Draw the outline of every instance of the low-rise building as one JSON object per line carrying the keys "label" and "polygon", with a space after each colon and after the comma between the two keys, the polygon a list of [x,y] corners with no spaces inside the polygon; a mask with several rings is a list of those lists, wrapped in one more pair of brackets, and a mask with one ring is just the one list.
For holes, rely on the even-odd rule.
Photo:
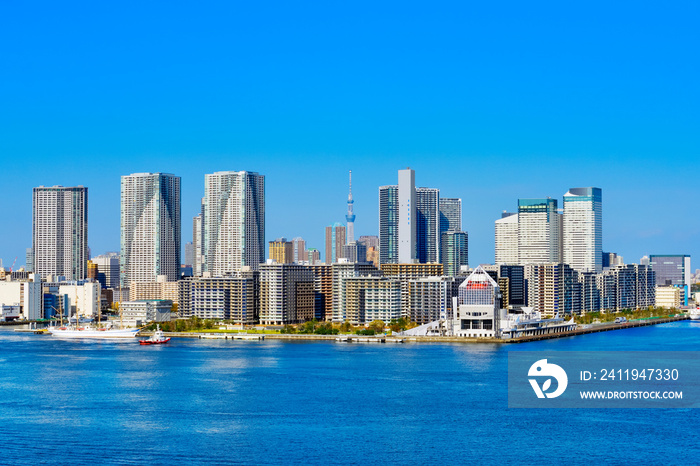
{"label": "low-rise building", "polygon": [[655,286],[655,306],[672,309],[676,309],[681,308],[683,296],[683,289],[676,286]]}
{"label": "low-rise building", "polygon": [[124,326],[129,327],[140,327],[151,322],[163,322],[170,321],[171,311],[173,303],[169,300],[140,300],[138,301],[129,301],[121,303],[121,313]]}
{"label": "low-rise building", "polygon": [[9,306],[8,312],[14,314],[16,307],[20,308],[18,318],[30,320],[34,320],[42,318],[42,287],[38,277],[32,273],[27,280],[17,281],[10,281],[10,280],[0,281],[0,305]]}

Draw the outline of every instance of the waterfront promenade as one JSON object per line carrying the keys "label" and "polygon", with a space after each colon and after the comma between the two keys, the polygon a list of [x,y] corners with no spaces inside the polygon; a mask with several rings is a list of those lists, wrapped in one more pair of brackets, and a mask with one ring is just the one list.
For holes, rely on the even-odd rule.
{"label": "waterfront promenade", "polygon": [[[521,337],[510,339],[457,337],[445,336],[406,336],[398,335],[394,337],[390,336],[378,335],[376,339],[384,338],[388,341],[399,339],[406,342],[475,343],[496,343],[500,344],[521,343],[543,340],[576,336],[594,333],[626,329],[689,320],[687,315],[670,317],[645,319],[632,321],[624,323],[612,323],[594,324],[571,331],[565,332]],[[268,340],[309,341],[334,341],[339,337],[348,338],[352,341],[366,340],[371,337],[350,334],[338,335],[292,334],[264,334],[264,338]],[[238,334],[212,331],[210,332],[166,332],[167,336],[179,338],[199,338],[203,335],[220,335],[222,339],[226,336],[231,339]],[[152,332],[141,332],[140,336],[149,336]],[[246,334],[252,336],[261,334]]]}

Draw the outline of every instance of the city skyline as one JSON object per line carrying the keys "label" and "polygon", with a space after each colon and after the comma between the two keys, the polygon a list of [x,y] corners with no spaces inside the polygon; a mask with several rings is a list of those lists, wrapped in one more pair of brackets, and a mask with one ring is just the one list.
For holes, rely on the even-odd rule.
{"label": "city skyline", "polygon": [[[606,220],[603,238],[603,250],[606,252],[614,252],[624,257],[626,263],[638,263],[641,257],[652,254],[688,254],[692,256],[692,247],[681,250],[677,250],[677,244],[672,247],[668,246],[661,246],[654,249],[649,248],[643,249],[639,257],[625,252],[624,241],[620,242],[621,247],[617,248],[611,246],[607,246],[608,242],[606,239],[611,226],[610,223],[614,223],[615,219],[608,219],[608,204],[615,201],[606,195],[606,207],[603,215]],[[463,220],[464,225],[463,230],[470,234],[470,266],[474,267],[480,264],[489,264],[494,263],[493,253],[494,249],[493,226],[493,222],[499,218],[497,216],[489,221],[492,230],[486,234],[490,234],[490,238],[479,238],[479,241],[473,240],[478,246],[472,246],[472,229],[469,224],[469,220]],[[307,234],[298,234],[291,232],[285,234],[290,237],[294,234],[301,237],[306,241],[307,248],[314,248],[319,249],[322,253],[322,258],[325,254],[325,239],[322,233],[320,241],[313,238],[318,236],[310,225],[303,225],[302,229]],[[104,244],[104,238],[99,238],[95,241],[94,234],[95,236],[93,221],[90,221],[90,242],[88,245],[91,251],[93,257],[108,252],[120,250],[118,243],[119,239],[117,233],[117,246],[100,249],[95,247],[95,243],[100,243]],[[192,241],[191,222],[185,221],[184,229],[182,227],[182,249],[181,256],[184,260],[184,248],[186,243]],[[344,209],[337,215],[340,221],[332,223],[343,223],[347,207],[347,194],[345,194],[345,198],[340,201],[340,208],[335,210]],[[564,208],[560,201],[569,188],[564,188],[560,194],[551,193],[547,196],[558,201],[558,208],[560,211]],[[105,211],[104,206],[95,205],[94,198],[89,205],[91,220],[95,211],[101,213]],[[375,209],[371,216],[377,218],[379,207],[379,197],[378,195],[371,206],[363,206],[363,208]],[[367,231],[363,229],[356,233],[356,236],[368,235],[377,235],[379,231],[379,227],[374,231]],[[468,218],[469,214],[467,214],[470,204],[468,200],[466,202],[462,200],[463,218]],[[18,260],[15,266],[16,269],[23,265],[25,255],[18,254]],[[11,264],[6,261],[15,259],[7,255],[0,258],[4,260],[2,264],[8,268]],[[282,236],[282,230],[278,236],[271,235],[266,228],[265,240],[269,241],[275,237]],[[202,198],[195,196],[195,201],[197,206],[201,211],[201,202]],[[485,251],[476,248],[490,242]],[[274,207],[269,206],[269,202],[266,202],[266,210],[278,210]],[[474,225],[473,231],[483,230],[483,226]],[[183,205],[192,203],[187,200],[183,197],[181,201]],[[268,215],[267,223],[280,223],[275,221],[271,222]],[[517,198],[510,203],[517,205],[518,201]],[[420,173],[416,173],[416,179],[420,179]],[[193,218],[190,216],[182,213],[185,218]],[[90,189],[92,200],[94,189]],[[360,196],[366,198],[368,194],[364,193]],[[499,211],[494,214],[500,216],[502,211]],[[357,198],[356,189],[352,195]],[[0,249],[4,249],[5,244],[1,244]],[[267,246],[265,246],[265,254],[267,257]],[[345,185],[345,193],[347,193],[347,185]],[[379,192],[379,186],[374,188]],[[364,216],[367,216],[367,212],[363,212]],[[641,242],[641,249],[645,243]],[[419,186],[418,180],[415,186]],[[31,247],[31,235],[29,239]],[[319,228],[324,229],[326,225]],[[664,242],[662,237],[660,243]],[[517,212],[517,206],[514,210]],[[436,189],[440,189],[439,185]],[[667,244],[671,244],[670,240]]]}

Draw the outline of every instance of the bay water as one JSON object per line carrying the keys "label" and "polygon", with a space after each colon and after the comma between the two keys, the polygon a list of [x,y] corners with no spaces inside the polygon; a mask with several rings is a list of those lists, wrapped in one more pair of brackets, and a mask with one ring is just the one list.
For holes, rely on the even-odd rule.
{"label": "bay water", "polygon": [[700,462],[700,409],[507,409],[507,355],[509,351],[700,351],[700,324],[687,321],[515,345],[426,343],[382,344],[312,342],[204,340],[175,338],[165,345],[143,346],[134,341],[70,341],[13,332],[11,327],[0,328],[0,464],[387,464],[537,463],[692,464]]}

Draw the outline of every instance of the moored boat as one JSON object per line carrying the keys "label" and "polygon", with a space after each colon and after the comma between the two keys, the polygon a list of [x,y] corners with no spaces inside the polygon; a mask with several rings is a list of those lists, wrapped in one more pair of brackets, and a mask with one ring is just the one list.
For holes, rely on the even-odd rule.
{"label": "moored boat", "polygon": [[117,329],[112,327],[102,327],[98,328],[92,327],[64,326],[60,327],[49,327],[48,332],[54,337],[66,339],[116,339],[135,338],[140,329],[134,328]]}
{"label": "moored boat", "polygon": [[692,320],[700,320],[700,308],[695,307],[697,308],[694,309],[690,309],[689,312],[689,318]]}
{"label": "moored boat", "polygon": [[160,329],[159,324],[156,330],[153,335],[149,338],[145,340],[141,340],[139,341],[141,345],[163,344],[169,342],[171,338],[169,337],[165,337],[164,332]]}

